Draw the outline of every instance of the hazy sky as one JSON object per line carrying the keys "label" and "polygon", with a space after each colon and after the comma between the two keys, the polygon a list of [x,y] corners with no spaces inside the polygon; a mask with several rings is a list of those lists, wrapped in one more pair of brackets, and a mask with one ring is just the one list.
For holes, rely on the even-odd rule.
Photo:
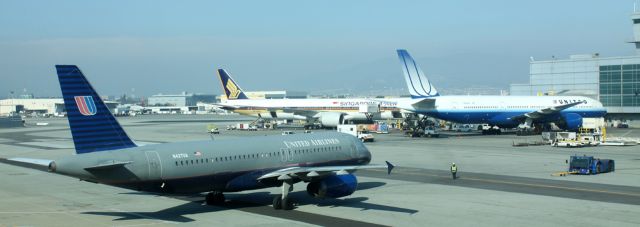
{"label": "hazy sky", "polygon": [[341,89],[361,90],[398,88],[405,87],[395,49],[402,48],[409,50],[436,86],[446,88],[487,87],[508,88],[509,83],[527,83],[530,55],[537,59],[566,58],[569,54],[598,53],[605,56],[635,55],[633,46],[624,42],[631,40],[632,30],[629,17],[633,10],[633,0],[604,1],[600,0],[470,1],[233,1],[225,2],[207,1],[14,1],[0,0],[0,97],[6,97],[11,90],[20,93],[24,89],[38,96],[59,96],[60,92],[54,64],[77,64],[102,95],[132,94],[145,95],[186,91],[202,93],[222,93],[215,69],[225,67],[245,90],[300,90],[314,92]]}

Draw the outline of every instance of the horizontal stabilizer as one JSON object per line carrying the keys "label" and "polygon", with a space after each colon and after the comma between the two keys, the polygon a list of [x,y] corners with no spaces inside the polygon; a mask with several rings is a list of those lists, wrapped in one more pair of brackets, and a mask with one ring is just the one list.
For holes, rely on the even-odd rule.
{"label": "horizontal stabilizer", "polygon": [[37,159],[29,158],[21,158],[17,157],[19,158],[10,158],[6,160],[8,160],[16,162],[25,163],[41,166],[47,166],[47,168],[52,161],[52,160]]}
{"label": "horizontal stabilizer", "polygon": [[101,164],[85,168],[84,169],[88,171],[93,170],[99,170],[116,168],[123,167],[123,166],[134,162],[130,161],[121,161],[111,160],[113,161],[103,163]]}
{"label": "horizontal stabilizer", "polygon": [[420,110],[431,109],[435,109],[435,104],[436,100],[432,98],[425,98],[411,104],[412,107],[417,110],[420,109]]}

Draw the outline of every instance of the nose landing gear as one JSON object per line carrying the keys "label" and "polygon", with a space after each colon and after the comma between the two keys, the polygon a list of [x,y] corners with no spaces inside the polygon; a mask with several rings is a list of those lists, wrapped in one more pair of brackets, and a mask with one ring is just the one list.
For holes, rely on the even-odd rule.
{"label": "nose landing gear", "polygon": [[288,196],[289,192],[293,191],[293,185],[291,180],[284,180],[282,186],[282,195],[276,195],[273,199],[273,208],[277,210],[279,209],[286,210],[290,210],[294,208],[294,206],[293,201],[288,198]]}

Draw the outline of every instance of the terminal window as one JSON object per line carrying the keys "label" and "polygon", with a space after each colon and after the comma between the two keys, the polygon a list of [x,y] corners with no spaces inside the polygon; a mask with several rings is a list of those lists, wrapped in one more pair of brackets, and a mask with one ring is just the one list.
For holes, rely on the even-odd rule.
{"label": "terminal window", "polygon": [[600,100],[604,106],[640,106],[640,64],[627,64],[625,65],[604,65],[600,66]]}

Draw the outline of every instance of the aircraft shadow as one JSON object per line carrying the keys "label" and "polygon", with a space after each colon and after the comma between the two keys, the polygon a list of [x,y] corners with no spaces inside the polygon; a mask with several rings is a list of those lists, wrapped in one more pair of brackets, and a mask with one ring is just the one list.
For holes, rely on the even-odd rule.
{"label": "aircraft shadow", "polygon": [[[276,195],[268,192],[254,192],[252,193],[226,193],[227,200],[224,205],[214,206],[203,205],[204,202],[203,195],[199,195],[169,196],[172,198],[179,199],[188,202],[183,204],[158,211],[152,212],[106,211],[102,211],[82,212],[86,214],[117,217],[113,221],[144,219],[153,219],[166,221],[186,223],[195,220],[185,216],[187,215],[214,212],[231,209],[238,209],[253,212],[257,209],[264,210],[255,213],[269,213],[274,210],[271,206],[273,196]],[[304,191],[297,191],[289,194],[294,201],[296,205],[314,205],[327,208],[338,207],[349,207],[358,208],[362,210],[376,210],[396,212],[411,214],[417,213],[417,210],[371,203],[367,203],[368,197],[352,197],[344,199],[336,199],[328,198],[320,199],[311,197]],[[358,190],[367,190],[387,185],[383,182],[363,182],[358,184]],[[139,192],[127,192],[122,194],[156,195],[158,194]]]}
{"label": "aircraft shadow", "polygon": [[183,204],[158,211],[152,212],[137,212],[115,211],[103,211],[87,212],[83,212],[83,214],[99,215],[106,216],[111,216],[118,217],[113,220],[118,221],[142,219],[154,219],[166,221],[179,222],[190,222],[195,220],[184,216],[189,215],[201,213],[215,212],[216,211],[222,210],[226,209],[222,207],[210,206],[204,206],[200,203],[196,202],[189,202]]}

